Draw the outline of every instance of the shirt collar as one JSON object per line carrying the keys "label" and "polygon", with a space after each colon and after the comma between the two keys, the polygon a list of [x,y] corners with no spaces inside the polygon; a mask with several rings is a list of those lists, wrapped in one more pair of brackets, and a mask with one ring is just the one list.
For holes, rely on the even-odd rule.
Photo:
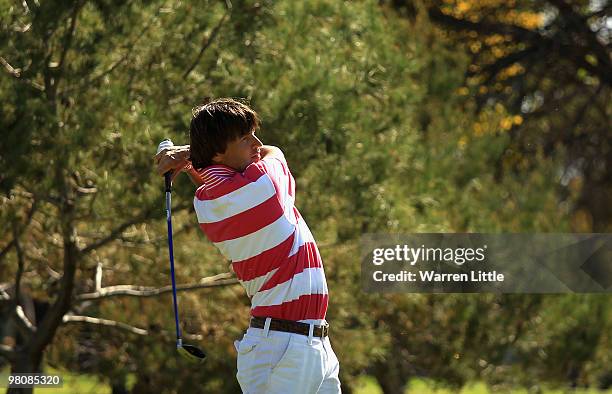
{"label": "shirt collar", "polygon": [[220,164],[217,164],[206,167],[201,174],[203,179],[206,190],[210,190],[230,180],[238,171],[228,166]]}

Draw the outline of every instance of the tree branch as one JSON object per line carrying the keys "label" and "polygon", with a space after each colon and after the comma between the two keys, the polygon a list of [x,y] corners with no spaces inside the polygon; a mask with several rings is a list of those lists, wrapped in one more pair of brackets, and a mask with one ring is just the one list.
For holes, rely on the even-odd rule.
{"label": "tree branch", "polygon": [[9,287],[4,285],[8,285],[8,283],[2,283],[4,284],[0,284],[0,301],[7,301],[11,299],[11,298],[7,292],[4,290]]}
{"label": "tree branch", "polygon": [[61,209],[60,213],[62,218],[61,229],[62,227],[63,253],[63,273],[60,283],[59,293],[56,299],[46,313],[38,326],[38,328],[30,343],[30,348],[33,354],[41,354],[52,340],[59,325],[61,324],[63,316],[68,312],[71,305],[77,267],[79,260],[79,251],[76,244],[77,234],[74,224],[74,216],[75,208],[73,199],[70,198],[65,180],[62,174],[62,168],[56,168],[58,181],[60,188],[63,192]]}
{"label": "tree branch", "polygon": [[9,64],[7,60],[0,56],[0,62],[5,68],[9,74],[16,78],[20,78],[21,74],[21,70],[20,69],[16,69]]}
{"label": "tree branch", "polygon": [[17,327],[20,332],[27,340],[30,336],[36,332],[36,328],[30,321],[25,314],[23,308],[18,304],[13,310],[13,314]]}
{"label": "tree branch", "polygon": [[[124,246],[128,247],[132,247],[139,248],[143,245],[154,245],[167,242],[167,237],[166,235],[155,237],[151,237],[147,240],[141,239],[134,239],[127,236],[122,235],[117,238],[117,240],[121,241]],[[187,223],[173,230],[173,236],[177,237],[176,236],[180,234],[184,233],[193,228],[193,223]]]}
{"label": "tree branch", "polygon": [[13,234],[14,239],[9,242],[0,252],[0,263],[5,255],[9,252],[12,247],[16,246],[16,242],[21,235],[29,225],[31,222],[34,214],[37,208],[37,203],[38,199],[34,198],[31,206],[28,212],[24,226],[20,230]]}
{"label": "tree branch", "polygon": [[[537,54],[542,48],[537,44],[534,45],[519,51],[510,53],[510,54],[505,56],[498,59],[494,62],[483,67],[483,69],[478,73],[485,73],[489,74],[486,81],[482,84],[486,85],[490,83],[496,76],[499,73],[508,67],[515,63],[524,61],[524,59],[534,54]],[[476,76],[476,73],[471,74]]]}
{"label": "tree branch", "polygon": [[1,262],[4,257],[10,250],[15,244],[15,240],[13,239],[1,250],[0,251],[0,260]]}
{"label": "tree branch", "polygon": [[123,47],[125,51],[124,55],[118,60],[109,66],[108,68],[97,75],[88,79],[83,83],[72,88],[66,89],[60,92],[60,96],[76,91],[89,86],[93,83],[98,81],[114,72],[116,68],[128,60],[130,56],[134,53],[133,48],[137,43],[144,35],[150,28],[158,16],[161,8],[150,18],[150,19],[135,39],[131,42]]}
{"label": "tree branch", "polygon": [[522,27],[498,22],[496,23],[490,23],[481,21],[477,22],[474,22],[454,17],[443,13],[435,7],[433,7],[428,9],[429,18],[436,22],[440,23],[450,28],[461,31],[474,31],[483,34],[490,35],[494,34],[509,35],[520,41],[529,39],[536,40],[540,40],[544,38],[543,36],[536,32]]}
{"label": "tree branch", "polygon": [[576,12],[572,5],[563,0],[547,0],[556,7],[563,16],[568,19],[568,22],[575,27],[576,31],[580,33],[585,39],[588,44],[588,48],[594,52],[599,64],[601,65],[600,72],[604,73],[608,73],[612,66],[609,52],[597,37],[597,33],[593,32],[588,25],[588,18]]}
{"label": "tree branch", "polygon": [[102,281],[103,269],[102,264],[99,260],[96,266],[95,281],[95,287],[96,291],[100,291],[102,288]]}
{"label": "tree branch", "polygon": [[0,56],[0,64],[2,64],[8,73],[15,78],[20,80],[22,82],[27,84],[40,92],[44,92],[44,86],[43,86],[36,82],[32,81],[28,79],[21,79],[21,70],[13,68],[10,64],[4,57]]}
{"label": "tree branch", "polygon": [[[76,296],[76,301],[80,302],[87,301],[99,300],[112,297],[120,296],[143,297],[153,297],[172,292],[172,285],[166,286],[160,288],[140,286],[130,285],[116,285],[102,288],[98,291],[91,293],[85,293]],[[238,283],[237,279],[233,278],[233,274],[229,273],[224,273],[210,277],[202,278],[199,282],[189,284],[177,285],[177,292],[195,290],[214,287],[232,285]]]}
{"label": "tree branch", "polygon": [[83,3],[79,1],[76,1],[73,8],[71,16],[71,20],[69,28],[64,38],[64,43],[58,64],[58,68],[59,72],[58,75],[58,79],[60,78],[63,71],[63,67],[66,57],[71,45],[76,27],[76,23],[79,11],[83,5]]}
{"label": "tree branch", "polygon": [[[78,252],[82,255],[86,255],[95,250],[115,240],[119,240],[121,238],[121,234],[129,227],[133,225],[139,224],[149,219],[153,211],[158,207],[149,207],[138,216],[120,225],[110,232],[107,236],[95,241],[83,248]],[[188,208],[191,205],[182,205],[174,208],[172,212],[178,212]]]}
{"label": "tree branch", "polygon": [[195,68],[200,61],[204,53],[214,40],[218,34],[227,17],[229,12],[229,7],[228,10],[217,24],[213,29],[209,37],[203,39],[202,46],[198,54],[193,62],[190,66],[184,73],[182,77],[184,79],[188,77],[188,76]]}
{"label": "tree branch", "polygon": [[24,310],[20,305],[16,304],[15,299],[11,297],[7,291],[10,287],[9,283],[2,283],[0,286],[0,306],[7,305],[9,306],[9,318],[15,322],[16,327],[26,340],[36,331],[36,327],[30,321],[25,314]]}
{"label": "tree branch", "polygon": [[612,3],[611,5],[607,5],[605,6],[601,9],[593,12],[585,16],[587,20],[594,17],[603,17],[611,13],[612,11]]}
{"label": "tree branch", "polygon": [[81,249],[79,253],[82,255],[85,255],[117,239],[127,228],[131,226],[142,222],[149,218],[153,211],[153,208],[148,208],[142,213],[138,216],[120,225],[111,231],[107,236],[92,243]]}
{"label": "tree branch", "polygon": [[118,328],[125,330],[134,334],[141,335],[148,335],[147,330],[139,328],[129,325],[125,323],[105,319],[97,318],[86,316],[68,315],[64,315],[62,319],[63,323],[78,323],[76,322],[84,323],[95,324]]}
{"label": "tree branch", "polygon": [[[434,21],[451,29],[459,31],[473,31],[484,35],[499,34],[512,36],[516,42],[521,42],[532,47],[538,47],[554,46],[559,56],[564,57],[596,76],[607,84],[612,86],[612,79],[608,70],[612,67],[608,51],[597,38],[596,33],[592,32],[582,16],[575,12],[572,7],[563,0],[547,0],[557,8],[561,16],[568,20],[571,31],[566,33],[563,29],[552,38],[543,35],[535,31],[518,26],[499,22],[495,23],[490,23],[483,21],[474,22],[445,14],[435,7],[431,7],[428,11],[430,18]],[[569,38],[572,44],[561,44],[569,39],[562,34],[577,35],[583,38],[586,44],[578,43],[575,38]],[[585,60],[585,56],[593,53],[597,60],[597,64],[593,65]]]}
{"label": "tree branch", "polygon": [[[130,325],[125,323],[112,320],[92,317],[88,316],[72,315],[65,315],[63,318],[63,324],[76,323],[84,323],[98,325],[120,329],[136,335],[146,336],[154,333],[151,331]],[[204,338],[200,335],[183,333],[183,337],[190,340],[201,340]],[[159,331],[165,336],[172,336],[174,335],[164,330]]]}
{"label": "tree branch", "polygon": [[19,241],[19,236],[16,222],[14,220],[13,225],[13,231],[14,243],[17,256],[18,267],[16,273],[15,279],[14,294],[14,302],[17,307],[18,303],[19,305],[21,280],[24,269],[25,263],[23,253]]}
{"label": "tree branch", "polygon": [[[36,209],[36,199],[34,199],[31,206],[26,219],[26,222],[22,229],[18,228],[16,220],[12,223],[13,240],[12,243],[16,250],[18,267],[16,272],[14,286],[14,296],[11,301],[10,296],[5,292],[3,287],[0,290],[0,298],[10,301],[12,317],[19,331],[23,336],[27,340],[32,334],[36,332],[36,328],[30,321],[25,314],[21,306],[19,305],[20,301],[21,280],[23,273],[25,264],[23,251],[20,244],[19,239],[25,229],[29,224]],[[8,250],[8,246],[2,251],[4,252]]]}

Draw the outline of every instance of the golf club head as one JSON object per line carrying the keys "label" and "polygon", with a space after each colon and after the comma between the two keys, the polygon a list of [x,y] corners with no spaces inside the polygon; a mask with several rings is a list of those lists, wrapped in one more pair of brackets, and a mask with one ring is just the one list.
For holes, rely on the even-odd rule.
{"label": "golf club head", "polygon": [[184,358],[193,363],[203,363],[206,358],[206,356],[204,352],[195,346],[183,344],[179,346],[178,345],[177,349],[180,355]]}

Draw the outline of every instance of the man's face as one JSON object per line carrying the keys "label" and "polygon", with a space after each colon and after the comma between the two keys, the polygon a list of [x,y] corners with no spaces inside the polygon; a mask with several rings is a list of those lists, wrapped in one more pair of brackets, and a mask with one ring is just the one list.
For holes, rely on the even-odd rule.
{"label": "man's face", "polygon": [[227,143],[226,149],[224,153],[219,153],[214,156],[213,161],[218,164],[223,164],[242,172],[248,165],[261,159],[261,156],[259,150],[263,145],[257,136],[255,136],[255,132],[252,132]]}

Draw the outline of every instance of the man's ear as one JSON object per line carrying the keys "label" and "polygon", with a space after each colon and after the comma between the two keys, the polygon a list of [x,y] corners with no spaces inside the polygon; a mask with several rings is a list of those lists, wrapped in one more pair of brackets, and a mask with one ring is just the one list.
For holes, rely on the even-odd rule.
{"label": "man's ear", "polygon": [[216,153],[212,158],[212,162],[216,164],[222,162],[224,158],[224,153]]}

